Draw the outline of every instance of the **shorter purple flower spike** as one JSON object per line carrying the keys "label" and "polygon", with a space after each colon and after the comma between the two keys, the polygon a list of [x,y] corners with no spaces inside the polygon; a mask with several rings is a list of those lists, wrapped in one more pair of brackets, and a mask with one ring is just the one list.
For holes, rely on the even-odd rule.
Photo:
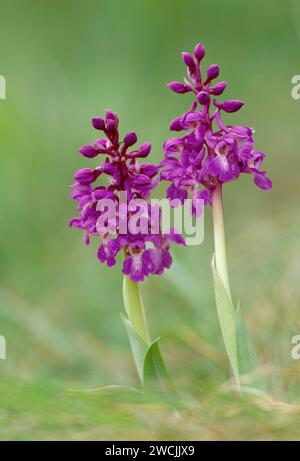
{"label": "shorter purple flower spike", "polygon": [[[91,158],[101,153],[105,155],[103,163],[95,169],[84,168],[77,171],[74,176],[75,182],[72,186],[71,198],[77,201],[77,209],[80,215],[70,221],[70,226],[81,229],[84,234],[84,243],[89,244],[91,236],[98,236],[101,240],[97,255],[100,262],[105,263],[110,267],[116,265],[116,257],[121,251],[125,256],[122,272],[130,277],[133,282],[141,282],[150,274],[157,275],[162,274],[164,270],[170,267],[172,260],[169,243],[175,241],[162,233],[160,220],[158,224],[158,233],[154,237],[151,232],[151,219],[143,229],[143,233],[137,234],[130,229],[128,223],[135,213],[129,210],[133,200],[142,200],[151,212],[151,205],[146,201],[158,182],[159,167],[150,163],[138,163],[137,159],[147,157],[151,149],[151,144],[146,142],[134,150],[129,150],[137,141],[137,134],[132,131],[125,135],[123,142],[119,142],[118,117],[111,110],[106,109],[106,121],[97,116],[92,119],[93,126],[97,129],[103,130],[107,139],[97,139],[93,145],[80,147],[80,153],[86,157]],[[94,183],[100,175],[107,178],[107,185]],[[184,243],[181,237],[177,237],[178,244]],[[123,193],[126,197],[126,203],[121,202]],[[106,210],[108,201],[113,208]],[[102,207],[97,208],[103,199]],[[125,230],[122,222],[125,218]]]}

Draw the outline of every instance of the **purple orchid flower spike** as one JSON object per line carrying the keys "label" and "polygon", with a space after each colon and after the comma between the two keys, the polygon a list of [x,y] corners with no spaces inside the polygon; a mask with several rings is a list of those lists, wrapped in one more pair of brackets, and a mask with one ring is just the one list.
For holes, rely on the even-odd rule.
{"label": "purple orchid flower spike", "polygon": [[181,94],[189,92],[195,94],[195,101],[189,111],[174,119],[170,124],[170,130],[178,132],[185,131],[182,136],[170,139],[164,143],[165,158],[161,164],[162,169],[161,179],[171,182],[166,194],[170,200],[177,198],[184,199],[189,196],[193,199],[199,196],[199,190],[203,191],[203,196],[207,205],[212,203],[212,192],[225,183],[238,179],[241,173],[246,173],[252,175],[255,185],[264,190],[272,188],[272,182],[260,168],[265,155],[255,149],[253,136],[254,130],[244,126],[224,124],[222,120],[222,112],[230,113],[237,112],[243,106],[243,102],[235,99],[218,102],[215,98],[223,93],[227,86],[227,82],[223,81],[217,83],[213,81],[219,76],[220,68],[216,65],[210,65],[204,77],[201,64],[205,54],[205,48],[201,43],[195,47],[194,55],[184,52],[182,57],[187,69],[188,76],[184,79],[184,83],[172,82],[168,85],[173,92]]}
{"label": "purple orchid flower spike", "polygon": [[226,125],[222,118],[223,113],[233,113],[239,111],[243,105],[242,101],[235,99],[219,101],[216,98],[222,95],[228,85],[226,81],[215,82],[221,72],[218,65],[210,65],[205,73],[202,67],[202,61],[205,56],[205,47],[201,44],[197,44],[193,54],[185,52],[181,55],[187,70],[187,78],[182,82],[171,82],[168,86],[174,92],[179,94],[192,93],[195,99],[189,110],[170,123],[170,130],[177,133],[185,132],[164,142],[164,159],[161,163],[160,180],[170,182],[167,192],[167,198],[171,201],[178,198],[181,203],[189,196],[192,200],[191,212],[194,216],[202,212],[195,205],[197,198],[202,198],[205,205],[211,205],[213,214],[215,250],[213,261],[213,270],[217,308],[224,341],[235,378],[238,384],[245,364],[238,360],[240,356],[252,356],[245,344],[238,339],[244,337],[247,333],[238,331],[241,325],[239,308],[235,309],[232,301],[228,275],[225,241],[222,198],[222,188],[224,184],[238,179],[242,173],[251,175],[256,186],[263,190],[270,190],[272,183],[261,166],[266,155],[254,148],[254,129],[239,125]]}
{"label": "purple orchid flower spike", "polygon": [[[115,266],[117,254],[122,251],[125,256],[122,272],[130,277],[133,282],[141,282],[150,274],[157,275],[163,273],[165,269],[170,267],[172,260],[169,245],[164,244],[169,237],[159,234],[154,244],[151,232],[150,226],[144,226],[143,232],[131,232],[128,227],[122,230],[121,216],[126,224],[136,214],[130,210],[130,203],[136,199],[144,200],[149,199],[151,192],[156,186],[158,182],[157,174],[160,168],[150,163],[141,163],[137,160],[146,158],[151,151],[151,143],[144,143],[138,147],[134,147],[137,142],[137,134],[132,131],[127,133],[121,143],[118,126],[119,122],[116,114],[107,109],[105,119],[98,117],[92,118],[92,124],[95,129],[103,132],[106,138],[98,139],[91,145],[82,146],[79,151],[84,157],[93,158],[99,155],[104,156],[102,164],[93,169],[85,168],[78,170],[74,175],[75,182],[71,186],[71,198],[78,202],[79,217],[70,220],[70,226],[84,230],[84,243],[89,244],[91,236],[100,237],[102,241],[98,251],[98,257],[101,263],[105,263],[109,266]],[[111,216],[99,206],[99,202],[108,200],[112,201]],[[120,192],[126,193],[126,203],[120,203]],[[106,218],[105,225],[100,225],[104,217]],[[147,248],[152,242],[153,248]],[[178,243],[184,243],[183,239]],[[99,185],[97,180],[102,181]],[[156,264],[152,263],[156,259]]]}
{"label": "purple orchid flower spike", "polygon": [[77,201],[77,210],[80,215],[70,220],[70,226],[81,229],[84,234],[84,243],[89,244],[91,237],[99,238],[101,242],[97,255],[100,262],[110,267],[116,265],[118,253],[122,252],[124,258],[122,271],[124,275],[123,296],[127,317],[122,317],[128,332],[134,359],[142,386],[145,379],[144,373],[148,366],[147,361],[154,359],[160,365],[155,371],[159,378],[160,383],[164,382],[163,388],[173,393],[173,387],[161,355],[157,341],[151,342],[144,309],[138,285],[149,275],[160,275],[172,265],[172,257],[170,251],[170,243],[185,244],[184,239],[171,228],[167,233],[162,233],[161,212],[156,213],[157,218],[155,223],[156,233],[153,233],[152,211],[156,208],[149,203],[151,192],[159,182],[158,173],[160,167],[144,161],[151,151],[151,144],[147,142],[136,147],[137,135],[132,131],[128,132],[121,141],[119,130],[119,121],[116,114],[107,109],[104,118],[96,117],[92,118],[92,125],[97,130],[103,132],[104,137],[96,140],[92,145],[84,145],[79,150],[82,155],[89,159],[102,156],[102,161],[98,167],[80,169],[74,175],[75,182],[71,185],[71,198]]}

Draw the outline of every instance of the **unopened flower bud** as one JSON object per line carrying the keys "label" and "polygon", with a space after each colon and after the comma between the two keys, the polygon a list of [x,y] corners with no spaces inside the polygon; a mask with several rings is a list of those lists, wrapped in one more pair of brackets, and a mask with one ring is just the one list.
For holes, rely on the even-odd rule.
{"label": "unopened flower bud", "polygon": [[142,144],[138,150],[139,150],[139,157],[147,157],[151,150],[151,143],[147,142],[143,144]]}
{"label": "unopened flower bud", "polygon": [[95,181],[97,174],[96,176],[95,171],[87,168],[83,168],[83,169],[78,170],[73,177],[79,183],[83,185],[87,185]]}
{"label": "unopened flower bud", "polygon": [[182,131],[183,129],[182,122],[180,117],[173,119],[169,126],[169,129],[172,131]]}
{"label": "unopened flower bud", "polygon": [[186,66],[191,70],[193,70],[195,67],[195,63],[194,59],[192,55],[186,52],[182,52],[182,58]]}
{"label": "unopened flower bud", "polygon": [[197,98],[198,102],[202,105],[208,105],[210,102],[210,98],[209,94],[205,91],[202,91],[198,93]]}
{"label": "unopened flower bud", "polygon": [[126,134],[124,138],[124,144],[128,147],[129,147],[133,145],[137,142],[137,136],[135,132],[131,131]]}
{"label": "unopened flower bud", "polygon": [[115,120],[109,118],[106,123],[106,126],[107,132],[111,134],[115,132],[116,130],[116,124]]}
{"label": "unopened flower bud", "polygon": [[234,100],[229,100],[225,101],[222,103],[216,103],[215,105],[226,112],[230,113],[237,112],[244,104],[242,101],[233,99]]}
{"label": "unopened flower bud", "polygon": [[204,58],[205,54],[205,47],[200,43],[196,45],[194,49],[194,53],[195,57],[199,62]]}
{"label": "unopened flower bud", "polygon": [[188,86],[179,82],[170,82],[168,85],[169,88],[173,91],[179,94],[183,94],[188,92],[191,91]]}
{"label": "unopened flower bud", "polygon": [[227,86],[227,82],[225,81],[224,81],[217,83],[215,86],[210,88],[209,90],[210,94],[217,95],[221,95],[223,93]]}
{"label": "unopened flower bud", "polygon": [[96,157],[98,153],[97,150],[92,147],[93,146],[83,145],[79,150],[80,153],[84,156],[88,158],[92,158]]}
{"label": "unopened flower bud", "polygon": [[103,131],[105,128],[105,123],[103,119],[99,117],[93,117],[92,120],[92,124],[95,129]]}
{"label": "unopened flower bud", "polygon": [[212,65],[208,67],[207,72],[207,80],[210,81],[218,77],[220,71],[220,67],[217,65]]}

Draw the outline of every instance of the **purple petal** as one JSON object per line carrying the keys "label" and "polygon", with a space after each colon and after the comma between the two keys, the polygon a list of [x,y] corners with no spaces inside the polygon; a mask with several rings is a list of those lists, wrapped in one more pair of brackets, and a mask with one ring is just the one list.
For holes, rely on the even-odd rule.
{"label": "purple petal", "polygon": [[69,222],[69,226],[72,227],[80,228],[81,230],[82,226],[82,223],[80,218],[72,218]]}
{"label": "purple petal", "polygon": [[255,174],[254,177],[254,183],[260,188],[264,190],[268,190],[272,188],[272,182],[268,177],[267,179],[266,174],[265,172],[261,172],[261,174]]}
{"label": "purple petal", "polygon": [[149,270],[147,265],[147,261],[143,261],[142,254],[143,253],[137,253],[139,254],[134,254],[126,258],[123,263],[123,267],[122,270],[123,274],[128,275],[133,282],[140,282],[144,281],[145,276],[149,275]]}
{"label": "purple petal", "polygon": [[140,169],[141,173],[151,178],[154,176],[158,173],[158,167],[152,164],[142,164],[140,167]]}
{"label": "purple petal", "polygon": [[168,234],[165,235],[165,241],[168,242],[172,242],[177,244],[186,245],[185,239],[184,238],[175,228],[171,228]]}
{"label": "purple petal", "polygon": [[170,267],[172,263],[172,258],[169,252],[166,248],[152,248],[154,249],[149,249],[144,252],[143,259],[144,264],[147,266],[149,272],[156,275],[159,275],[163,273],[165,269]]}

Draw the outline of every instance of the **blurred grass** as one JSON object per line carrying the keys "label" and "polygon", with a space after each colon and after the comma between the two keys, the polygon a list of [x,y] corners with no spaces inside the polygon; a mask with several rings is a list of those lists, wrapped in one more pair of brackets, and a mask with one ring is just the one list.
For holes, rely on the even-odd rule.
{"label": "blurred grass", "polygon": [[[300,297],[299,176],[299,103],[290,97],[291,77],[299,72],[300,9],[297,2],[261,1],[242,2],[217,0],[212,4],[197,0],[181,1],[135,0],[107,2],[97,0],[42,3],[33,0],[1,2],[0,34],[1,72],[7,79],[7,101],[0,101],[0,192],[1,196],[0,295],[0,333],[7,339],[7,360],[0,361],[0,439],[152,438],[251,439],[299,438],[299,397],[300,363],[291,359],[291,337],[300,333],[299,304]],[[232,121],[256,126],[257,147],[267,153],[266,167],[275,184],[271,193],[263,193],[255,188],[248,177],[228,186],[225,193],[225,212],[230,271],[235,298],[240,299],[262,367],[268,395],[242,400],[222,385],[228,381],[228,368],[215,311],[210,270],[212,251],[210,211],[206,213],[206,239],[200,248],[176,249],[173,268],[164,277],[152,278],[144,284],[143,290],[154,336],[162,336],[162,345],[180,391],[184,396],[182,421],[179,425],[164,402],[158,402],[157,397],[118,391],[90,395],[66,392],[68,388],[85,389],[114,384],[137,386],[127,339],[118,315],[122,308],[120,268],[108,269],[98,263],[96,256],[96,242],[86,249],[79,233],[67,227],[68,219],[74,215],[74,204],[69,201],[68,187],[74,170],[87,164],[77,153],[79,146],[92,140],[94,135],[89,123],[89,118],[108,106],[119,113],[122,131],[135,128],[142,141],[153,140],[152,161],[161,159],[161,144],[168,135],[168,122],[189,105],[189,96],[177,97],[167,90],[165,82],[181,78],[184,72],[179,53],[183,49],[190,50],[198,40],[207,45],[207,63],[218,62],[222,68],[222,77],[230,82],[227,96],[245,99],[246,105],[240,115],[231,116]]]}
{"label": "blurred grass", "polygon": [[129,390],[97,390],[80,394],[71,390],[63,390],[52,382],[37,381],[33,384],[9,379],[0,385],[1,397],[0,421],[10,420],[10,425],[3,428],[1,440],[66,440],[232,440],[278,440],[289,440],[297,438],[300,419],[300,405],[291,405],[275,402],[268,398],[245,397],[241,400],[235,395],[229,395],[222,391],[209,390],[203,399],[188,398],[180,413],[175,413],[170,406],[157,395],[141,395]]}

